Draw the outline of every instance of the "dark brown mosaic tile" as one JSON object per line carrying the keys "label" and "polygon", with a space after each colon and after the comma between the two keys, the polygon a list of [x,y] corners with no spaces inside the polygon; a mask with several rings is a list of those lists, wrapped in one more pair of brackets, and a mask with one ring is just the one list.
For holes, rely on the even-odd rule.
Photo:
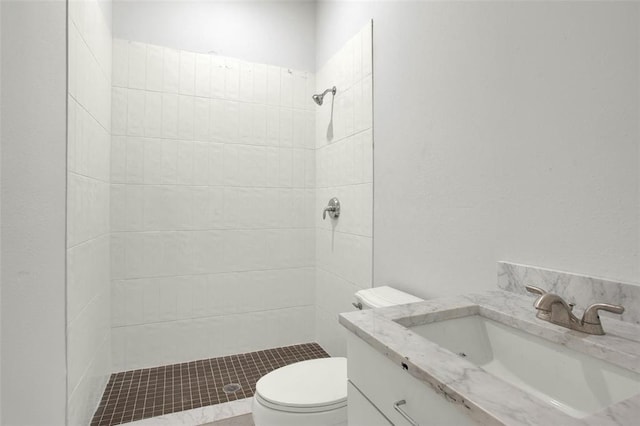
{"label": "dark brown mosaic tile", "polygon": [[[106,388],[98,408],[91,422],[91,426],[111,426],[185,410],[222,403],[254,396],[256,384],[260,377],[280,367],[300,361],[319,358],[324,358],[330,356],[316,343],[309,343],[254,352],[145,369],[122,372],[112,374]],[[223,391],[224,385],[238,383],[243,387],[235,393],[229,395]]]}

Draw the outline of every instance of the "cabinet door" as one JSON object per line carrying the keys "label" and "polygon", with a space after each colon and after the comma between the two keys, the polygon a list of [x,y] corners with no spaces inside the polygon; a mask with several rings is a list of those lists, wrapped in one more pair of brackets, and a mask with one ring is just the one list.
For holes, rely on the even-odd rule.
{"label": "cabinet door", "polygon": [[[408,426],[413,422],[421,426],[437,426],[446,425],[467,426],[478,425],[469,415],[464,412],[460,404],[454,404],[450,402],[442,395],[435,392],[430,386],[414,377],[356,336],[348,333],[348,378],[389,421],[398,426]],[[393,406],[404,401],[398,408]],[[403,417],[399,410],[403,412],[408,418]]]}
{"label": "cabinet door", "polygon": [[370,403],[352,383],[348,381],[348,426],[388,426],[392,425],[374,405]]}

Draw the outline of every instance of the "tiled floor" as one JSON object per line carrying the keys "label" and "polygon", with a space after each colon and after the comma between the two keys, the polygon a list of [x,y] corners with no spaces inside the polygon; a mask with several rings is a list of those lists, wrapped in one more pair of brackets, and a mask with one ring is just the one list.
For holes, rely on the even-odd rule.
{"label": "tiled floor", "polygon": [[[280,367],[303,360],[328,357],[327,353],[316,342],[255,352],[132,371],[112,374],[104,394],[90,426],[109,426],[185,410],[251,397],[255,391],[255,385],[260,377]],[[234,383],[241,385],[241,389],[229,395],[223,391],[223,386]]]}

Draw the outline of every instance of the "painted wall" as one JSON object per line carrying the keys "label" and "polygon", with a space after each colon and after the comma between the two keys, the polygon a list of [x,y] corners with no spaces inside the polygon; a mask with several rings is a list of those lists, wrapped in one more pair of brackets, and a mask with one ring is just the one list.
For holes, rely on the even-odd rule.
{"label": "painted wall", "polygon": [[[2,354],[2,337],[1,314],[0,317],[0,424],[2,420],[2,360],[1,362]],[[2,150],[1,146],[2,136],[2,115],[0,112],[0,188],[2,188],[1,181],[1,173],[2,167],[1,154]],[[2,32],[0,29],[0,83],[2,80]],[[0,271],[0,307],[1,305],[2,279],[2,275]],[[2,223],[1,219],[2,205],[0,198],[0,230],[2,229]],[[0,1],[0,24],[2,21],[2,5]],[[0,99],[2,99],[2,84],[0,84]],[[0,267],[2,264],[2,252],[0,249]],[[0,247],[2,246],[1,242],[2,238],[2,232],[0,231]]]}
{"label": "painted wall", "polygon": [[[316,341],[333,356],[347,356],[343,329],[336,320],[339,313],[353,310],[354,293],[360,289],[371,287],[372,257],[373,136],[372,119],[372,30],[370,22],[352,37],[317,73],[316,93],[320,93],[335,85],[338,90],[334,99],[328,94],[323,105],[316,108],[316,205],[314,213],[316,228]],[[339,218],[322,220],[321,213],[333,196],[341,201],[341,214]]]}
{"label": "painted wall", "polygon": [[109,231],[111,92],[111,52],[110,3],[95,0],[69,1],[69,50],[68,105],[67,204],[67,288],[68,424],[73,425],[89,425],[111,372],[110,285],[110,236]]}
{"label": "painted wall", "polygon": [[247,61],[305,70],[315,70],[315,2],[310,0],[282,1],[249,0],[245,1],[126,1],[115,0],[113,9],[114,37],[202,53],[214,51],[220,55],[242,59]]}
{"label": "painted wall", "polygon": [[65,325],[65,261],[66,117],[66,6],[64,2],[24,2],[2,1],[1,36],[2,133],[1,196],[2,201],[1,258],[2,304],[0,308],[2,344],[1,363],[2,425],[65,425],[66,390]]}
{"label": "painted wall", "polygon": [[111,192],[113,368],[119,371],[252,351],[313,340],[314,302],[314,104],[309,100],[315,85],[313,73],[122,40],[114,40]]}
{"label": "painted wall", "polygon": [[322,65],[368,18],[374,18],[375,124],[376,131],[374,209],[374,284],[390,283],[424,298],[495,288],[495,261],[504,260],[640,283],[639,240],[638,112],[639,68],[638,4],[575,2],[534,3],[436,2],[319,2],[317,24],[317,64]]}

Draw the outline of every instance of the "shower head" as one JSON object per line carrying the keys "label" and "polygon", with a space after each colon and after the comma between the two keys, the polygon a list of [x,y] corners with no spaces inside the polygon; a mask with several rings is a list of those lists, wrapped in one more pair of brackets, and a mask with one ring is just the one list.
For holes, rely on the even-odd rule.
{"label": "shower head", "polygon": [[336,92],[336,87],[334,86],[331,88],[329,88],[325,90],[322,94],[315,94],[311,97],[317,105],[321,106],[323,103],[323,99],[326,94],[330,92],[335,96]]}

